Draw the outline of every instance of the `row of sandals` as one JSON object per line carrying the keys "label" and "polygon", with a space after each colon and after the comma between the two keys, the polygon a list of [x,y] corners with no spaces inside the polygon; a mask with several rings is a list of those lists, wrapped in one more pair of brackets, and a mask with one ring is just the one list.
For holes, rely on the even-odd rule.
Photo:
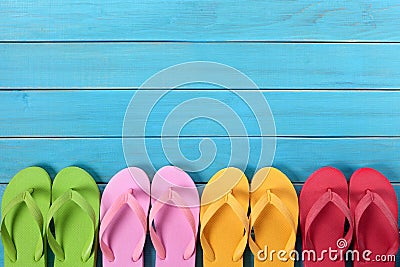
{"label": "row of sandals", "polygon": [[[3,195],[1,232],[5,255],[4,266],[47,266],[47,243],[55,255],[54,267],[96,266],[98,243],[103,254],[103,267],[144,267],[143,251],[148,231],[156,253],[155,267],[194,267],[196,263],[196,247],[198,231],[203,252],[203,266],[208,267],[243,267],[243,254],[248,244],[254,255],[254,266],[293,266],[296,259],[291,256],[295,248],[298,226],[300,221],[303,251],[315,251],[315,257],[302,258],[306,267],[345,266],[345,258],[322,257],[325,250],[345,251],[351,248],[362,252],[368,250],[371,261],[382,255],[396,255],[398,248],[398,206],[396,194],[390,182],[379,172],[370,168],[362,168],[355,172],[348,183],[345,176],[335,168],[325,167],[313,173],[303,186],[299,199],[292,183],[285,174],[274,168],[263,168],[255,174],[250,185],[246,176],[240,169],[230,167],[217,172],[203,188],[197,187],[189,175],[178,167],[166,166],[157,172],[151,182],[143,170],[133,167],[122,170],[113,177],[105,188],[100,201],[100,193],[97,184],[87,172],[77,167],[68,167],[59,172],[53,182],[46,171],[38,167],[32,167],[22,170],[10,181]],[[395,262],[369,262],[363,258],[354,260],[354,266],[395,266]]]}

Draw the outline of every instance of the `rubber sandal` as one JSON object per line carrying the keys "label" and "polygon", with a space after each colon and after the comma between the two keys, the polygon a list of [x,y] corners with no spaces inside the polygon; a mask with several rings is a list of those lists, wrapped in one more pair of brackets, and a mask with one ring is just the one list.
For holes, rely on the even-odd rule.
{"label": "rubber sandal", "polygon": [[156,251],[156,267],[194,267],[196,256],[196,242],[199,219],[199,197],[197,189],[193,181],[189,175],[179,168],[171,166],[167,166],[162,168],[156,173],[152,182],[151,191],[151,196],[152,206],[149,217],[149,226],[151,239]]}
{"label": "rubber sandal", "polygon": [[[316,258],[304,258],[304,267],[341,267],[345,266],[344,258],[337,258],[331,257],[327,254],[321,254],[325,250],[338,250],[337,256],[347,250],[351,242],[352,238],[354,225],[352,216],[348,207],[348,185],[345,176],[337,169],[330,167],[325,167],[313,173],[303,186],[300,196],[300,221],[302,234],[303,250],[314,251],[316,254]],[[345,223],[347,219],[350,228],[345,236]]]}
{"label": "rubber sandal", "polygon": [[[250,230],[254,229],[254,239],[249,234],[249,245],[254,257],[254,266],[258,267],[267,266],[274,266],[278,267],[289,266],[294,266],[294,260],[290,260],[290,252],[294,250],[296,242],[299,209],[298,204],[298,197],[293,185],[286,175],[274,168],[262,168],[254,176],[251,184],[250,197],[251,210],[250,219]],[[279,259],[276,255],[272,258],[267,254],[267,251],[271,252],[273,250],[278,251],[285,250],[287,254]]]}
{"label": "rubber sandal", "polygon": [[144,266],[143,257],[143,250],[146,238],[147,230],[147,218],[150,202],[150,182],[148,177],[144,171],[138,168],[131,167],[123,170],[116,174],[110,181],[104,190],[101,202],[100,213],[101,222],[99,235],[100,245],[103,255],[103,267],[111,267],[130,266],[135,267]]}
{"label": "rubber sandal", "polygon": [[[52,190],[52,203],[47,216],[46,227],[48,242],[50,247],[55,255],[54,267],[87,267],[96,265],[96,255],[98,242],[97,237],[99,218],[100,193],[97,185],[91,176],[85,171],[76,167],[69,167],[60,171],[54,179]],[[50,230],[50,224],[53,219],[54,223],[55,237]]]}
{"label": "rubber sandal", "polygon": [[212,177],[204,189],[201,202],[202,203],[200,215],[201,226],[200,235],[201,244],[203,249],[203,261],[204,267],[236,267],[243,266],[243,253],[247,245],[249,230],[249,224],[247,216],[249,201],[249,186],[247,178],[241,170],[231,167],[219,171]]}
{"label": "rubber sandal", "polygon": [[[398,239],[398,204],[395,192],[392,185],[384,175],[373,169],[369,168],[363,168],[356,171],[352,176],[350,182],[350,206],[355,222],[355,236],[354,249],[361,253],[366,250],[373,252],[368,257],[369,259],[361,257],[354,261],[354,266],[371,267],[378,267],[395,266],[395,262],[390,260],[387,256],[397,254],[399,244]],[[377,254],[380,258],[375,261]],[[378,262],[382,260],[387,262]],[[383,254],[386,259],[382,258]]]}
{"label": "rubber sandal", "polygon": [[47,245],[44,224],[44,219],[50,206],[51,198],[51,181],[49,176],[46,171],[38,167],[31,167],[23,170],[16,174],[7,187],[4,193],[2,201],[2,215],[1,230],[2,240],[4,247],[4,266],[23,267],[29,266],[32,267],[42,267],[47,266]]}

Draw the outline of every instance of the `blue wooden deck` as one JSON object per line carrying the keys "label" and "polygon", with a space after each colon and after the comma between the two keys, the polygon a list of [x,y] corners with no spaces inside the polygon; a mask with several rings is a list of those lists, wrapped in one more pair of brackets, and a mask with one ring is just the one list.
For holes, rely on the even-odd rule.
{"label": "blue wooden deck", "polygon": [[[166,67],[189,61],[211,61],[229,65],[249,76],[258,86],[269,103],[275,120],[277,140],[274,165],[286,173],[299,189],[310,174],[319,167],[330,165],[340,168],[348,177],[359,167],[369,166],[381,170],[392,182],[400,196],[400,76],[400,5],[391,0],[354,1],[278,0],[264,1],[242,0],[178,0],[118,1],[114,0],[22,1],[3,0],[0,6],[0,193],[16,172],[31,165],[43,166],[53,176],[65,166],[77,165],[89,171],[102,188],[115,173],[126,166],[122,145],[122,128],[125,112],[130,100],[145,80]],[[182,130],[180,136],[170,135],[161,139],[162,124],[177,105],[193,98],[214,98],[231,107],[244,123],[248,135],[241,135],[240,127],[233,127],[234,138],[244,145],[248,141],[252,150],[246,172],[250,178],[260,158],[260,142],[274,137],[261,134],[250,109],[231,91],[201,83],[182,87],[165,95],[150,113],[146,133],[129,137],[132,142],[145,142],[155,168],[169,163],[168,157],[174,157],[174,141],[179,138],[181,152],[191,160],[201,156],[198,146],[203,138],[213,140],[218,152],[213,162],[204,170],[191,174],[198,184],[205,184],[213,173],[227,165],[231,156],[230,139],[223,125],[201,118],[188,123]],[[155,172],[145,161],[145,151],[136,151],[129,156],[129,162],[143,168],[151,175]],[[149,242],[146,248],[146,267],[154,266],[154,253]],[[241,165],[242,155],[233,155],[230,164]],[[250,253],[246,252],[245,267],[252,267]],[[238,86],[243,93],[251,95],[257,92]],[[202,106],[192,106],[190,113],[201,112]],[[3,252],[0,246],[0,265],[3,265]],[[184,168],[187,162],[177,160],[177,164]],[[170,154],[164,155],[163,141]],[[200,249],[197,266],[201,266]],[[177,120],[185,117],[177,113]]]}

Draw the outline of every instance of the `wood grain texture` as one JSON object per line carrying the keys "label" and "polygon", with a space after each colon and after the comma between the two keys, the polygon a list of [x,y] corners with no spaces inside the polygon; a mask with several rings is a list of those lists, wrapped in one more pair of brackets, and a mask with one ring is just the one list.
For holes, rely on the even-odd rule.
{"label": "wood grain texture", "polygon": [[[21,43],[0,43],[0,89],[14,89],[35,88],[46,89],[63,88],[67,89],[98,88],[136,88],[153,75],[165,68],[188,61],[211,61],[229,65],[241,71],[256,83],[261,89],[400,89],[400,61],[399,44],[296,44],[232,43],[118,43],[40,43],[31,44]],[[192,72],[201,75],[206,73],[200,66]],[[246,89],[239,82],[236,89]],[[235,85],[235,77],[230,77]],[[220,73],[222,78],[227,73]],[[200,88],[205,88],[203,84]]]}
{"label": "wood grain texture", "polygon": [[[124,157],[121,139],[117,138],[29,139],[0,139],[0,149],[2,157],[0,164],[0,182],[7,183],[19,169],[34,165],[41,166],[47,169],[52,176],[63,168],[72,165],[76,165],[88,170],[93,175],[97,182],[107,182],[116,173],[128,165],[141,167],[152,177],[154,173],[153,165],[156,170],[171,163],[184,169],[191,168],[205,168],[190,174],[196,182],[207,182],[214,173],[227,166],[243,167],[247,163],[246,175],[251,178],[260,161],[259,167],[269,166],[270,157],[266,154],[261,157],[261,146],[264,145],[264,152],[268,151],[268,138],[210,138],[206,140],[197,138],[179,138],[179,148],[174,138],[166,138],[162,141],[158,138],[147,138],[145,142],[147,152],[138,148],[143,145],[143,138],[131,139],[130,144],[139,149],[127,149],[128,161]],[[393,182],[400,181],[400,162],[399,158],[400,144],[400,138],[278,138],[273,166],[281,169],[291,177],[293,182],[304,182],[310,174],[320,167],[331,165],[342,169],[348,177],[358,168],[367,166],[375,168],[382,172]],[[242,153],[231,153],[231,142],[235,143],[234,150]],[[250,157],[246,156],[248,142],[250,146]],[[200,154],[199,145],[202,141],[201,148],[203,155]],[[152,160],[151,165],[147,161],[147,156]],[[216,155],[212,154],[215,145]]]}
{"label": "wood grain texture", "polygon": [[[131,99],[138,91],[97,90],[96,91],[0,91],[0,137],[121,137],[125,113]],[[263,95],[269,104],[275,121],[277,135],[282,136],[398,136],[400,132],[400,125],[398,121],[400,114],[400,92],[360,91],[263,91]],[[229,136],[242,136],[241,123],[235,123],[237,115],[246,129],[248,136],[261,136],[260,127],[254,114],[262,114],[265,106],[253,105],[247,100],[262,96],[258,91],[240,92],[240,96],[229,90],[187,90],[185,91],[139,91],[140,96],[145,98],[166,93],[159,101],[154,101],[154,107],[147,112],[143,105],[139,107],[148,118],[139,115],[128,121],[129,125],[144,128],[146,136],[171,136],[173,132],[164,129],[183,127],[179,136]],[[210,114],[203,109],[216,101],[220,102],[222,106],[213,109],[212,116],[216,122],[199,116]],[[141,113],[134,107],[130,112]],[[135,137],[143,137],[143,134]]]}
{"label": "wood grain texture", "polygon": [[245,40],[267,40],[290,41],[321,40],[325,41],[338,40],[344,41],[367,40],[399,41],[400,29],[398,19],[400,7],[396,1],[385,0],[359,1],[332,1],[302,0],[298,1],[280,0],[265,1],[243,0],[229,0],[225,1],[209,0],[197,1],[193,0],[185,1],[173,0],[151,1],[92,0],[84,1],[78,0],[54,2],[49,0],[34,1],[26,0],[21,4],[11,0],[0,1],[0,40],[26,41],[39,40],[153,40],[208,41]]}
{"label": "wood grain texture", "polygon": [[[171,163],[184,168],[200,169],[190,174],[199,186],[204,185],[215,172],[228,165],[241,167],[247,161],[246,174],[250,179],[258,167],[270,165],[273,151],[271,137],[262,137],[251,110],[260,112],[261,106],[249,107],[235,95],[212,84],[197,83],[183,86],[163,97],[152,110],[148,119],[145,135],[136,134],[125,141],[133,146],[126,151],[128,159],[124,158],[121,135],[125,110],[136,89],[151,76],[167,67],[189,61],[212,61],[232,66],[247,75],[261,88],[272,109],[278,136],[273,165],[286,173],[296,185],[298,192],[309,175],[322,166],[330,165],[341,169],[348,178],[358,168],[368,166],[378,169],[393,182],[396,192],[400,197],[400,104],[400,49],[400,5],[390,0],[353,1],[281,0],[262,1],[252,0],[158,0],[138,1],[105,0],[37,1],[27,0],[20,2],[6,0],[0,2],[0,156],[0,198],[12,176],[21,169],[32,165],[43,166],[53,178],[62,168],[72,165],[83,167],[91,173],[102,189],[112,176],[128,164],[141,167],[152,177],[155,169]],[[237,124],[227,128],[208,119],[199,119],[189,122],[180,133],[181,137],[160,138],[162,124],[179,103],[200,98],[213,98],[231,107],[245,125],[249,137],[244,137]],[[194,117],[210,106],[203,100],[172,117],[175,122],[190,115]],[[146,266],[154,266],[155,253],[148,239],[144,253]],[[232,116],[217,109],[214,115],[222,121],[231,120]],[[246,250],[244,267],[253,266],[250,252]],[[196,266],[202,266],[201,251],[199,246]],[[3,249],[0,244],[0,266],[3,266]],[[131,125],[142,125],[142,120],[132,120]],[[200,65],[194,73],[205,74]],[[249,89],[238,83],[235,89]],[[50,255],[49,266],[54,262]]]}

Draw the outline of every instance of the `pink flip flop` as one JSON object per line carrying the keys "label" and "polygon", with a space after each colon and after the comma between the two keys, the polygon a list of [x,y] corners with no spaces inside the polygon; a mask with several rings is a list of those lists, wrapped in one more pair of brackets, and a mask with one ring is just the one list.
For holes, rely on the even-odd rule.
{"label": "pink flip flop", "polygon": [[138,168],[132,167],[123,170],[116,174],[110,181],[104,191],[101,202],[100,213],[101,220],[100,233],[100,246],[103,253],[103,267],[120,267],[122,266],[143,267],[143,250],[145,242],[147,230],[147,217],[150,201],[150,184],[149,179],[145,172]]}
{"label": "pink flip flop", "polygon": [[197,230],[199,223],[199,195],[196,187],[190,176],[182,170],[176,167],[170,166],[165,166],[156,173],[152,183],[151,193],[152,197],[152,207],[149,217],[149,226],[151,239],[156,251],[156,267],[195,267]]}
{"label": "pink flip flop", "polygon": [[[348,186],[345,176],[338,170],[331,167],[325,167],[313,173],[304,185],[300,195],[300,221],[302,233],[303,250],[312,251],[316,253],[316,258],[304,258],[304,267],[345,267],[345,261],[338,258],[336,261],[327,254],[323,255],[322,252],[329,249],[338,250],[338,257],[340,256],[339,251],[346,251],[352,240],[353,228],[353,220],[348,205]],[[344,236],[346,218],[349,223],[349,228],[348,233]]]}
{"label": "pink flip flop", "polygon": [[372,252],[367,258],[361,258],[354,261],[354,267],[384,267],[395,266],[395,256],[397,253],[399,244],[398,239],[398,205],[395,191],[387,178],[379,172],[370,168],[363,168],[356,171],[351,178],[350,183],[350,206],[355,222],[355,237],[354,248],[362,254],[366,249]]}

